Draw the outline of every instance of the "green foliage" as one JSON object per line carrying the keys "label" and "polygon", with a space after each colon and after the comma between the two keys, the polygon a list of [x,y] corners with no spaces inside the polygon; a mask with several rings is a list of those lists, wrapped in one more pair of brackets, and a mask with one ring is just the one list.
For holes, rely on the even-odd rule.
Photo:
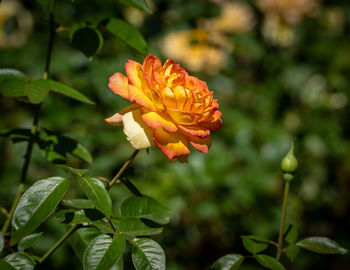
{"label": "green foliage", "polygon": [[33,270],[36,264],[32,258],[27,254],[22,252],[16,252],[18,253],[13,253],[5,257],[4,260],[14,268],[14,269],[19,270]]}
{"label": "green foliage", "polygon": [[254,254],[264,251],[268,246],[268,240],[255,236],[241,236],[243,243],[244,247],[250,252]]}
{"label": "green foliage", "polygon": [[268,269],[275,270],[285,270],[285,267],[278,261],[274,258],[270,256],[262,254],[260,254],[255,256],[256,260],[263,266]]}
{"label": "green foliage", "polygon": [[103,46],[103,38],[101,32],[96,28],[94,26],[82,24],[76,24],[71,27],[70,33],[70,37],[72,45],[77,49],[81,51],[88,57],[90,57],[96,54],[100,51]]}
{"label": "green foliage", "polygon": [[284,237],[287,242],[291,244],[294,244],[296,241],[298,237],[298,232],[296,228],[295,227],[295,226],[290,225],[289,228],[288,227],[285,233],[285,236]]}
{"label": "green foliage", "polygon": [[151,224],[145,220],[141,220],[137,218],[123,218],[118,225],[119,232],[128,236],[132,238],[137,236],[141,236],[154,235],[162,233],[163,229],[163,228],[156,224]]}
{"label": "green foliage", "polygon": [[40,233],[36,233],[28,235],[24,237],[19,241],[18,245],[18,249],[19,251],[23,251],[29,248],[41,237],[43,233],[41,231]]}
{"label": "green foliage", "polygon": [[55,216],[59,221],[65,224],[69,224],[74,225],[81,224],[85,223],[94,224],[94,222],[102,219],[106,216],[99,211],[95,209],[87,209],[77,210],[65,209],[67,210],[62,210],[58,212]]}
{"label": "green foliage", "polygon": [[16,97],[25,96],[26,90],[26,85],[28,81],[28,77],[23,73],[17,70],[11,69],[0,69],[0,93],[8,97]]}
{"label": "green foliage", "polygon": [[289,246],[285,248],[285,253],[288,258],[293,262],[299,253],[300,252],[300,248],[298,246],[294,245],[289,245]]}
{"label": "green foliage", "polygon": [[91,241],[84,254],[83,263],[84,270],[107,270],[111,268],[118,261],[122,255],[125,248],[125,240],[124,236],[120,235],[114,235],[113,238],[105,234],[104,234],[97,237]]}
{"label": "green foliage", "polygon": [[15,210],[12,221],[12,225],[14,229],[13,233],[11,235],[11,245],[16,244],[20,239],[34,231],[47,217],[51,215],[67,190],[69,186],[69,180],[59,177],[52,177],[38,181],[25,192],[21,198]]}
{"label": "green foliage", "polygon": [[131,243],[133,244],[132,255],[132,259],[134,267],[138,270],[162,270],[166,269],[166,260],[164,252],[160,245],[152,239],[144,238],[135,238]]}
{"label": "green foliage", "polygon": [[244,259],[242,255],[236,254],[228,254],[220,258],[212,265],[211,269],[220,270],[236,270],[242,263]]}
{"label": "green foliage", "polygon": [[94,204],[89,200],[85,199],[73,199],[71,200],[63,200],[62,203],[65,206],[70,208],[81,209],[89,209],[94,208]]}
{"label": "green foliage", "polygon": [[170,218],[170,210],[152,198],[147,196],[140,197],[136,196],[132,196],[127,199],[123,203],[121,207],[121,214],[126,217],[144,218],[156,222],[160,224],[165,224],[169,222]]}
{"label": "green foliage", "polygon": [[148,51],[147,44],[143,37],[140,33],[136,28],[121,20],[114,18],[110,18],[112,19],[109,19],[105,26],[107,30],[133,48],[139,52],[144,55],[147,55]]}
{"label": "green foliage", "polygon": [[7,270],[18,270],[12,266],[7,262],[3,259],[0,259],[0,269]]}
{"label": "green foliage", "polygon": [[148,14],[152,14],[152,12],[150,8],[148,6],[145,0],[120,0],[118,1],[128,6],[136,8],[142,11],[143,11]]}
{"label": "green foliage", "polygon": [[95,206],[95,207],[103,213],[109,218],[112,214],[112,202],[110,196],[107,191],[103,183],[99,179],[91,177],[79,177],[78,180],[80,186],[88,198]]}
{"label": "green foliage", "polygon": [[89,227],[85,228],[81,228],[76,231],[69,239],[69,242],[74,251],[76,256],[77,256],[82,263],[83,260],[83,256],[86,249],[91,242],[93,240],[101,234],[100,230],[97,229],[93,227]]}
{"label": "green foliage", "polygon": [[296,243],[297,246],[317,253],[326,254],[346,254],[347,250],[338,245],[339,244],[329,238],[317,236],[315,237],[309,237],[301,240]]}

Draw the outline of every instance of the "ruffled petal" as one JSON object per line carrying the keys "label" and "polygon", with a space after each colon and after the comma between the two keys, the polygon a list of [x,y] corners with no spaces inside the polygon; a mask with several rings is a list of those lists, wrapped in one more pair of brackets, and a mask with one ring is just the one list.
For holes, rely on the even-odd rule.
{"label": "ruffled petal", "polygon": [[153,103],[149,97],[143,92],[138,88],[132,85],[129,85],[129,91],[130,101],[138,104],[143,107],[147,108],[148,110],[155,111],[156,109]]}
{"label": "ruffled petal", "polygon": [[199,124],[201,127],[206,128],[210,130],[216,130],[220,129],[222,125],[222,120],[220,119],[218,119],[212,122],[203,123],[199,123]]}
{"label": "ruffled petal", "polygon": [[140,106],[136,104],[132,104],[132,105],[126,107],[122,109],[122,110],[110,117],[105,119],[106,122],[111,125],[122,125],[122,116],[127,113],[133,110],[140,108]]}
{"label": "ruffled petal", "polygon": [[125,65],[125,67],[126,73],[130,83],[136,87],[141,88],[142,84],[142,82],[139,76],[140,74],[141,65],[135,61],[129,60],[128,61]]}
{"label": "ruffled petal", "polygon": [[195,125],[196,126],[190,126],[178,125],[178,127],[181,131],[182,133],[186,133],[192,136],[194,136],[200,138],[204,138],[210,136],[210,130],[206,129],[206,128]]}
{"label": "ruffled petal", "polygon": [[178,129],[176,125],[172,122],[170,120],[167,116],[155,112],[149,111],[143,109],[141,110],[142,114],[142,119],[149,127],[153,129],[162,128],[166,131],[172,133],[177,131]]}
{"label": "ruffled petal", "polygon": [[120,73],[115,73],[114,75],[110,77],[108,87],[116,94],[117,94],[126,99],[129,99],[128,82],[128,78],[123,75]]}
{"label": "ruffled petal", "polygon": [[184,156],[186,156],[190,154],[190,150],[188,141],[187,140],[182,134],[178,132],[174,133],[169,133],[160,128],[154,131],[154,140],[156,145],[170,160]]}
{"label": "ruffled petal", "polygon": [[200,152],[204,153],[208,153],[212,143],[212,138],[213,137],[209,136],[205,138],[200,138],[192,136],[193,137],[188,137],[190,143],[194,148]]}

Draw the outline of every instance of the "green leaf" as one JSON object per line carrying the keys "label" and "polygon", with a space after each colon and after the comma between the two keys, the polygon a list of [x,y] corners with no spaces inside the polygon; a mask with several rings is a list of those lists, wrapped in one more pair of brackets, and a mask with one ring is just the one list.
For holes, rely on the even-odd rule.
{"label": "green leaf", "polygon": [[83,262],[83,256],[86,249],[90,242],[102,233],[97,229],[93,227],[89,227],[87,228],[81,228],[74,232],[72,236],[69,238],[69,242],[79,260]]}
{"label": "green leaf", "polygon": [[4,239],[4,237],[1,231],[0,234],[0,253],[1,253],[3,249],[5,244]]}
{"label": "green leaf", "polygon": [[259,241],[255,240],[250,236],[241,236],[243,243],[244,247],[250,252],[254,254],[261,252],[267,248],[268,246],[268,244],[267,243],[263,243]]}
{"label": "green leaf", "polygon": [[59,164],[66,163],[68,154],[70,154],[87,162],[92,163],[92,157],[88,150],[85,147],[75,140],[69,137],[50,131],[46,129],[41,129],[39,134],[39,138],[37,140],[40,150],[49,161],[55,164]]}
{"label": "green leaf", "polygon": [[46,7],[49,1],[50,0],[36,0],[41,6]]}
{"label": "green leaf", "polygon": [[142,194],[133,183],[129,180],[125,178],[122,178],[121,181],[128,189],[131,192],[136,196],[142,196]]}
{"label": "green leaf", "polygon": [[138,270],[166,270],[166,260],[165,255],[163,250],[159,244],[153,240],[148,238],[135,238],[131,243],[133,244],[132,255],[132,259],[134,267]]}
{"label": "green leaf", "polygon": [[98,29],[93,26],[87,25],[86,25],[77,24],[73,25],[70,31],[70,35],[72,46],[81,51],[88,57],[90,57],[98,53],[101,49],[103,45],[103,39],[102,35]]}
{"label": "green leaf", "polygon": [[48,216],[50,216],[57,206],[68,188],[69,184],[69,180],[59,177],[50,178],[38,181],[27,190],[22,196],[14,212],[12,221],[12,225],[15,231],[12,234],[10,243],[11,245],[15,244],[23,237],[29,234],[37,228],[41,223],[45,221]]}
{"label": "green leaf", "polygon": [[46,97],[50,89],[50,85],[48,81],[43,79],[37,79],[39,80],[30,81],[27,83],[26,88],[26,95],[27,95],[30,102],[34,104],[38,104],[42,102]]}
{"label": "green leaf", "polygon": [[118,1],[128,6],[136,8],[142,11],[143,11],[148,14],[152,14],[152,12],[150,8],[148,6],[145,0],[120,0]]}
{"label": "green leaf", "polygon": [[152,198],[147,196],[140,197],[136,196],[132,196],[124,201],[121,207],[121,213],[124,217],[128,217],[145,218],[151,220],[160,224],[165,224],[169,222],[170,218],[170,210]]}
{"label": "green leaf", "polygon": [[83,266],[84,270],[108,270],[119,260],[122,255],[125,248],[125,240],[124,236],[120,235],[114,235],[113,239],[108,235],[104,234],[95,238],[89,245],[86,250],[84,254],[83,262]]}
{"label": "green leaf", "polygon": [[285,253],[288,258],[293,262],[295,258],[296,258],[300,251],[300,248],[298,246],[291,244],[293,245],[289,245],[285,250]]}
{"label": "green leaf", "polygon": [[151,224],[147,223],[146,225],[147,221],[143,221],[137,218],[126,218],[121,220],[118,227],[121,234],[124,234],[129,236],[133,238],[134,237],[139,236],[154,235],[159,234],[162,232],[163,228],[158,226],[151,227]]}
{"label": "green leaf", "polygon": [[297,242],[296,245],[300,247],[317,253],[326,254],[341,254],[343,255],[347,253],[347,250],[343,248],[336,242],[328,238],[324,237],[311,237],[303,239]]}
{"label": "green leaf", "polygon": [[89,209],[77,210],[65,209],[67,210],[62,210],[58,212],[55,216],[60,222],[73,225],[85,223],[92,223],[102,219],[106,216],[99,211],[95,209]]}
{"label": "green leaf", "polygon": [[31,133],[29,129],[5,129],[0,131],[0,136],[7,137],[9,136],[13,142],[14,143],[26,141],[30,140],[31,136]]}
{"label": "green leaf", "polygon": [[29,248],[41,237],[42,233],[42,232],[39,233],[31,234],[23,238],[19,241],[18,248],[19,251],[22,251]]}
{"label": "green leaf", "polygon": [[137,29],[129,24],[121,20],[114,18],[110,18],[112,19],[109,19],[106,25],[107,30],[108,30],[114,35],[142,54],[147,56],[148,52],[147,43],[143,37]]}
{"label": "green leaf", "polygon": [[14,253],[9,255],[4,258],[4,260],[17,270],[33,270],[36,264],[32,258],[28,255],[27,254],[22,252],[17,252],[19,253]]}
{"label": "green leaf", "polygon": [[94,204],[90,201],[86,199],[74,199],[70,200],[63,200],[62,202],[64,206],[77,209],[90,209],[94,208]]}
{"label": "green leaf", "polygon": [[25,74],[20,71],[12,69],[0,69],[0,93],[8,97],[17,97],[26,96],[26,86],[28,79],[28,78]]}
{"label": "green leaf", "polygon": [[216,261],[211,267],[210,269],[221,270],[236,270],[242,263],[244,259],[242,255],[238,254],[228,254],[224,256],[223,256]]}
{"label": "green leaf", "polygon": [[[70,172],[78,176],[82,176],[89,172],[89,170],[87,169],[81,169],[75,168],[62,164],[58,164],[55,166],[67,172]],[[90,160],[92,161],[92,156]]]}
{"label": "green leaf", "polygon": [[78,179],[78,183],[79,183],[82,189],[88,198],[96,207],[99,210],[103,213],[109,218],[112,214],[112,202],[110,197],[103,183],[99,179],[91,177],[82,177]]}
{"label": "green leaf", "polygon": [[298,237],[298,232],[296,228],[292,225],[290,225],[286,231],[285,234],[285,239],[288,243],[292,244],[295,243]]}
{"label": "green leaf", "polygon": [[50,80],[46,80],[49,82],[50,88],[52,91],[79,101],[90,104],[96,104],[80,92],[62,83],[56,81]]}
{"label": "green leaf", "polygon": [[7,262],[3,259],[0,259],[0,269],[3,270],[15,270],[17,269],[12,266]]}
{"label": "green leaf", "polygon": [[255,257],[260,264],[265,267],[269,269],[276,270],[285,270],[285,267],[278,261],[274,258],[270,256],[262,254],[258,254],[260,255],[256,255]]}

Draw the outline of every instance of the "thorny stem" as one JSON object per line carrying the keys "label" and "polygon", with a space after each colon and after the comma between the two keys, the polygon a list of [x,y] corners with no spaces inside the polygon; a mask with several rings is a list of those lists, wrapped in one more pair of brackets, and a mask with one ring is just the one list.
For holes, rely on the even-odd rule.
{"label": "thorny stem", "polygon": [[19,188],[16,196],[10,211],[4,224],[2,228],[2,233],[4,236],[7,232],[10,226],[11,221],[15,210],[18,203],[24,191],[24,184],[21,183],[19,186]]}
{"label": "thorny stem", "polygon": [[109,190],[119,179],[122,174],[126,169],[129,165],[134,159],[139,152],[141,150],[135,150],[128,160],[126,161],[118,172],[110,182],[109,182],[107,186],[107,190]]}
{"label": "thorny stem", "polygon": [[282,213],[280,227],[278,242],[277,250],[276,259],[279,260],[282,253],[283,243],[283,238],[285,221],[287,205],[287,203],[289,191],[290,182],[289,181],[285,181],[284,195],[283,200]]}
{"label": "thorny stem", "polygon": [[72,234],[80,228],[84,226],[80,224],[77,224],[69,229],[60,239],[54,246],[41,257],[38,261],[39,264],[41,264],[51,255],[69,238]]}

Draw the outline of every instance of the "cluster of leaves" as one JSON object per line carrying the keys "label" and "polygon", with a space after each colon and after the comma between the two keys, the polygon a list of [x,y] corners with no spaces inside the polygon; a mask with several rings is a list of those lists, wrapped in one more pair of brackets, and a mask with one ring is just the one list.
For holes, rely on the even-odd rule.
{"label": "cluster of leaves", "polygon": [[[1,269],[33,269],[37,262],[41,263],[42,259],[25,251],[29,248],[42,236],[42,232],[34,232],[48,217],[54,213],[55,218],[68,227],[68,234],[73,233],[70,240],[73,249],[83,264],[83,269],[108,269],[117,263],[122,268],[122,257],[127,241],[132,245],[132,260],[136,269],[165,269],[165,253],[159,244],[147,236],[162,233],[162,225],[169,223],[169,209],[150,197],[142,195],[132,183],[126,179],[121,180],[135,195],[128,198],[122,203],[119,216],[113,216],[112,201],[107,189],[106,181],[91,177],[83,176],[84,171],[65,167],[69,170],[78,174],[74,180],[70,180],[60,177],[52,177],[38,181],[24,192],[14,212],[12,222],[13,231],[10,236],[8,246],[14,249],[16,245],[18,251],[10,254],[0,260]],[[88,199],[62,200],[70,185],[70,181],[77,181]],[[5,237],[0,233],[0,251],[5,247]]]}
{"label": "cluster of leaves", "polygon": [[[246,236],[241,236],[243,244],[247,251],[253,255],[245,256],[238,254],[227,254],[220,258],[212,265],[212,269],[221,270],[233,270],[238,269],[243,262],[245,258],[253,258],[262,266],[267,269],[276,270],[284,270],[286,269],[283,264],[279,261],[279,257],[275,258],[269,255],[260,253],[264,251],[271,245],[277,247],[278,247],[278,243],[258,236],[250,235]],[[326,237],[314,236],[298,240],[298,231],[294,226],[290,225],[286,230],[284,234],[284,239],[288,244],[282,251],[292,263],[300,252],[300,248],[314,252],[324,254],[344,254],[348,251],[337,244],[336,242]]]}

